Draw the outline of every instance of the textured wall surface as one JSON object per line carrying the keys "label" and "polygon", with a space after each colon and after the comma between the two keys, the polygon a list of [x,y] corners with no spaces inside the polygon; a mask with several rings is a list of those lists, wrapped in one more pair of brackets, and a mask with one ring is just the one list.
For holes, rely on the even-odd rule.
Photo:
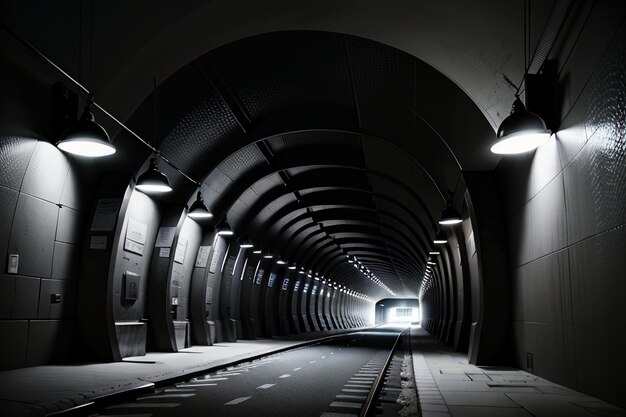
{"label": "textured wall surface", "polygon": [[[538,375],[604,399],[620,406],[626,405],[621,377],[626,371],[626,364],[620,359],[626,346],[624,296],[626,292],[624,248],[626,243],[626,67],[626,28],[623,10],[607,2],[594,9],[577,45],[573,45],[568,59],[559,59],[563,109],[561,126],[551,140],[532,155],[502,161],[496,172],[500,181],[500,191],[506,206],[512,275],[513,310],[511,343],[513,347],[515,364]],[[533,354],[532,369],[527,361],[527,354]]]}

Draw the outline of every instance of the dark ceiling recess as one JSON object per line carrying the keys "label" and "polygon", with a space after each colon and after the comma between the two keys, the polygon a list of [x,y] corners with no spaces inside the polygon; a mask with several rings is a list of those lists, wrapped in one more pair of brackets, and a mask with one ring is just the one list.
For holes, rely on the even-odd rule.
{"label": "dark ceiling recess", "polygon": [[[246,235],[251,241],[287,261],[325,276],[374,298],[390,296],[390,292],[347,262],[346,254],[353,255],[397,296],[417,296],[431,244],[437,230],[436,222],[451,188],[461,195],[465,184],[459,180],[460,168],[451,151],[471,169],[492,169],[470,139],[494,134],[479,110],[457,86],[431,67],[402,51],[368,40],[340,34],[306,31],[270,33],[244,39],[211,51],[193,61],[158,87],[160,100],[178,116],[178,121],[168,121],[169,131],[160,148],[180,169],[204,180],[201,189],[208,209],[215,214],[217,222],[225,213],[236,235]],[[461,126],[449,126],[451,108],[463,115]],[[182,100],[184,89],[193,89],[189,101]]]}

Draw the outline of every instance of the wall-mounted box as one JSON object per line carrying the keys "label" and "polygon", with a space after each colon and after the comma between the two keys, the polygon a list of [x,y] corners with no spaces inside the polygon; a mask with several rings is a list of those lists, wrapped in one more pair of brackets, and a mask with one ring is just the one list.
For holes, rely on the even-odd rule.
{"label": "wall-mounted box", "polygon": [[139,296],[139,291],[140,277],[138,274],[128,271],[126,271],[124,275],[124,299],[127,301],[134,301],[138,300]]}

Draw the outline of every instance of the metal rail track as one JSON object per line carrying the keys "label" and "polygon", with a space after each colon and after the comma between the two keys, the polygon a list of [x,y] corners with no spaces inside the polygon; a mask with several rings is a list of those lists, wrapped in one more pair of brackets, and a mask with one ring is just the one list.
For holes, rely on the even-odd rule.
{"label": "metal rail track", "polygon": [[368,417],[375,414],[375,403],[378,398],[385,381],[385,375],[392,361],[395,351],[400,343],[401,339],[410,328],[408,327],[399,334],[391,349],[383,366],[376,379],[375,379],[363,405],[360,410],[359,417]]}

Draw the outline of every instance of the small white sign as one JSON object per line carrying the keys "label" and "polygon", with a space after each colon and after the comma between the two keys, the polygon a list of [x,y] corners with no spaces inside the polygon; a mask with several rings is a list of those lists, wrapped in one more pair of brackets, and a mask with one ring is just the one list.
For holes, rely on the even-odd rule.
{"label": "small white sign", "polygon": [[127,238],[126,240],[125,238],[124,250],[125,250],[129,252],[135,253],[141,256],[143,256],[144,245],[133,241]]}
{"label": "small white sign", "polygon": [[163,247],[159,249],[159,257],[162,258],[170,258],[171,248],[167,247]]}
{"label": "small white sign", "polygon": [[175,236],[176,231],[176,227],[160,227],[157,236],[155,247],[171,247]]}
{"label": "small white sign", "polygon": [[90,249],[99,250],[106,250],[108,237],[106,236],[93,235],[95,236],[91,236],[90,243]]}
{"label": "small white sign", "polygon": [[126,238],[131,240],[142,245],[146,244],[145,243],[147,231],[147,225],[131,218],[129,218],[126,234]]}
{"label": "small white sign", "polygon": [[18,273],[19,259],[19,255],[17,254],[9,254],[8,267],[7,273],[12,274],[16,274]]}
{"label": "small white sign", "polygon": [[220,252],[214,251],[210,263],[209,272],[211,273],[215,273],[216,271],[216,267],[219,260],[220,254]]}
{"label": "small white sign", "polygon": [[178,305],[178,298],[176,297],[172,297],[171,301],[171,305]]}
{"label": "small white sign", "polygon": [[122,199],[99,199],[97,205],[90,230],[98,232],[108,232],[113,230],[117,221],[117,217],[121,204]]}
{"label": "small white sign", "polygon": [[200,246],[199,249],[196,260],[195,265],[195,267],[199,267],[204,268],[206,267],[208,261],[208,257],[211,249],[211,246]]}
{"label": "small white sign", "polygon": [[186,239],[179,237],[174,258],[174,261],[181,264],[184,263],[185,256],[188,244],[188,242]]}

